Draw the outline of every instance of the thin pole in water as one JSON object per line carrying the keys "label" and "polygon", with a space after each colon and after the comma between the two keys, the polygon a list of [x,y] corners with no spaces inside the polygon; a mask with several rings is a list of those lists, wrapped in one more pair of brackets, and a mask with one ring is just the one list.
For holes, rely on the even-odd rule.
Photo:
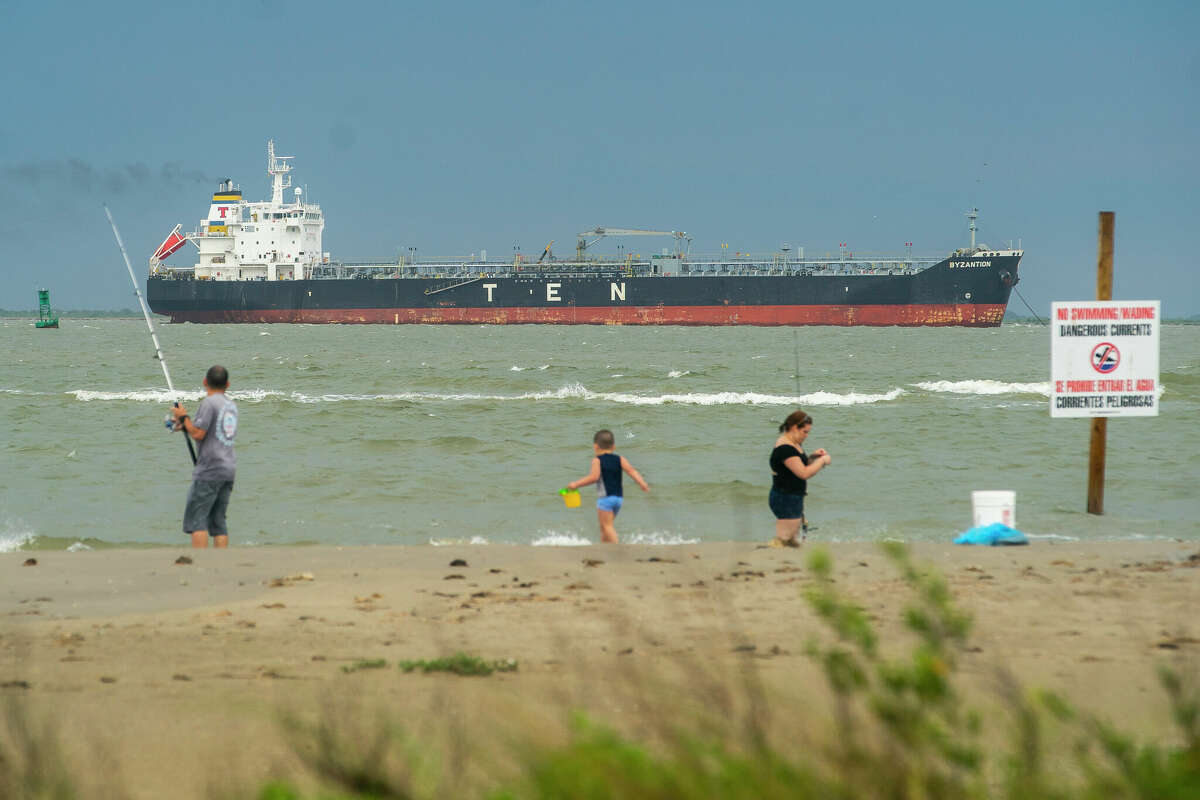
{"label": "thin pole in water", "polygon": [[800,394],[799,357],[798,331],[793,327],[794,338],[795,372],[796,394],[798,399]]}
{"label": "thin pole in water", "polygon": [[[160,364],[167,384],[170,395],[174,398],[176,394],[147,305],[142,294],[117,227],[109,209],[105,204],[104,209],[121,252],[137,297],[156,352],[156,357]],[[185,431],[185,439],[192,462],[196,463],[196,457],[192,441]],[[174,406],[179,407],[178,401],[174,401]]]}
{"label": "thin pole in water", "polygon": [[[799,367],[800,363],[799,352],[798,331],[793,327],[794,341],[794,352],[795,360],[794,364],[797,402],[799,402],[800,390],[800,384]],[[810,529],[805,516],[801,517],[803,534],[805,538]]]}

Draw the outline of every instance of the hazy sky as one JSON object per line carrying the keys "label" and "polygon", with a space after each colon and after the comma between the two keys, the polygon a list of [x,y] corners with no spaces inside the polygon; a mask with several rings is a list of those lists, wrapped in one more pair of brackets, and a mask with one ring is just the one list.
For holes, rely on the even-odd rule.
{"label": "hazy sky", "polygon": [[[5,75],[0,93],[0,308],[32,308],[43,285],[60,308],[134,308],[131,286],[101,207],[110,204],[140,279],[152,250],[178,221],[190,231],[205,213],[217,179],[231,176],[253,200],[266,199],[265,142],[272,137],[326,213],[325,248],[339,258],[384,260],[415,246],[419,256],[511,255],[514,245],[535,256],[553,238],[560,256],[571,252],[576,232],[598,226],[687,230],[697,251],[776,249],[784,240],[818,254],[846,241],[856,250],[943,254],[967,241],[965,210],[980,207],[979,240],[994,245],[1019,240],[1026,250],[1019,289],[1042,317],[1053,300],[1094,298],[1097,211],[1116,211],[1116,297],[1162,300],[1166,316],[1200,315],[1200,279],[1193,238],[1200,210],[1200,5],[1193,0],[954,3],[649,2],[277,2],[84,4],[3,0]],[[630,240],[637,251],[669,244]],[[1009,309],[1028,313],[1015,295]]]}

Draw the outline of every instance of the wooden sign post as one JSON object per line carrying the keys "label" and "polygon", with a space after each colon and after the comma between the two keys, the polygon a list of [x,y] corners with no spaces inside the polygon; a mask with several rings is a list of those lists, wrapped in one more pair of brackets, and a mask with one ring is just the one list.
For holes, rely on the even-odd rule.
{"label": "wooden sign post", "polygon": [[[1099,515],[1103,514],[1103,505],[1106,451],[1107,417],[1092,417],[1089,452],[1087,498],[1087,513]],[[1107,301],[1112,300],[1113,274],[1113,246],[1115,219],[1115,212],[1099,212],[1099,229],[1096,300]]]}
{"label": "wooden sign post", "polygon": [[1103,514],[1108,417],[1158,416],[1161,391],[1159,368],[1161,318],[1161,300],[1113,300],[1114,213],[1100,212],[1096,301],[1056,301],[1051,304],[1051,378],[1049,404],[1051,418],[1091,418],[1087,484],[1087,513]]}

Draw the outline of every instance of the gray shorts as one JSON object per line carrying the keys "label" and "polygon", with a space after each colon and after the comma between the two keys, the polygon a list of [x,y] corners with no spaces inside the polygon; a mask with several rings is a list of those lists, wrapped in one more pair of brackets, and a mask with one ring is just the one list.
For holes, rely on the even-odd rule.
{"label": "gray shorts", "polygon": [[195,531],[207,530],[210,536],[228,536],[226,513],[234,481],[193,480],[188,493],[183,524],[183,531],[189,534]]}

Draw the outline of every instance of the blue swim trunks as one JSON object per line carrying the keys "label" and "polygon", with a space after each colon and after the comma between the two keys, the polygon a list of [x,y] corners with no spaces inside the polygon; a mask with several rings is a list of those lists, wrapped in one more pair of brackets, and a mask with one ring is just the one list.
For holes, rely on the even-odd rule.
{"label": "blue swim trunks", "polygon": [[597,499],[597,510],[609,511],[616,515],[620,510],[623,503],[623,497],[610,495],[608,496],[602,496]]}

